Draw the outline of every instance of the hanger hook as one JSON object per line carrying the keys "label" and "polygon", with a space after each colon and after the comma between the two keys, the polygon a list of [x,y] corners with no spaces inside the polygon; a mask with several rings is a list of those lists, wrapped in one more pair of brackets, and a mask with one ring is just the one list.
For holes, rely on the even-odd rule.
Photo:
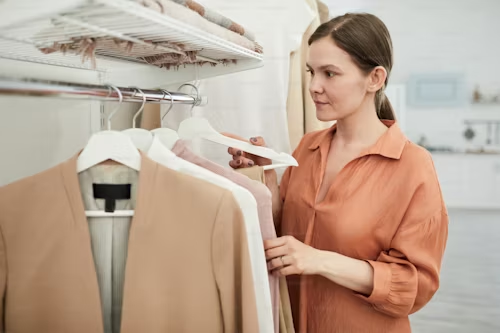
{"label": "hanger hook", "polygon": [[163,94],[163,99],[167,93],[170,97],[170,104],[169,108],[163,116],[161,120],[162,125],[163,127],[163,121],[167,114],[170,112],[174,105],[173,102],[173,98],[172,94],[168,91],[163,89],[159,90],[162,91],[164,95]]}
{"label": "hanger hook", "polygon": [[195,89],[196,93],[196,97],[194,99],[193,104],[191,108],[191,112],[195,106],[199,103],[199,89],[194,85],[190,83],[188,83],[181,85],[178,89],[179,91],[182,87],[186,86],[190,86]]}
{"label": "hanger hook", "polygon": [[108,89],[108,94],[106,96],[106,98],[112,97],[111,96],[113,92],[113,89],[108,85],[106,85],[107,91]]}
{"label": "hanger hook", "polygon": [[110,113],[107,119],[107,122],[108,130],[111,130],[111,119],[120,108],[122,104],[123,100],[123,96],[120,90],[120,89],[113,85],[108,85],[108,87],[110,87],[116,91],[119,97],[119,103],[117,107]]}
{"label": "hanger hook", "polygon": [[146,96],[142,90],[136,87],[132,87],[136,90],[135,91],[133,96],[136,96],[135,95],[137,91],[141,93],[143,98],[143,101],[141,106],[139,110],[134,114],[133,121],[133,128],[136,128],[136,120],[137,118],[141,113],[144,109],[145,105],[147,101]]}

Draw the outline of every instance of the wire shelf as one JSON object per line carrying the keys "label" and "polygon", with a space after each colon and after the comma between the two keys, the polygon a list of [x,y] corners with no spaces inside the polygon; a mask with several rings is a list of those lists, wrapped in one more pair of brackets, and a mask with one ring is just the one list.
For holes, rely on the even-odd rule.
{"label": "wire shelf", "polygon": [[90,60],[83,61],[81,56],[69,54],[42,54],[34,45],[24,42],[20,42],[15,40],[11,40],[0,38],[0,58],[43,64],[64,67],[90,70],[105,71],[99,66],[93,68]]}
{"label": "wire shelf", "polygon": [[[262,61],[262,54],[210,32],[204,30],[199,26],[193,25],[143,6],[135,1],[127,0],[71,0],[71,8],[65,7],[52,0],[6,0],[7,10],[2,9],[4,3],[0,3],[0,18],[7,17],[9,8],[13,15],[17,12],[30,12],[22,20],[10,22],[7,26],[0,24],[0,57],[5,58],[61,66],[87,69],[106,70],[99,64],[99,59],[112,59],[122,62],[157,65],[153,60],[164,55],[182,57],[191,57],[191,61],[195,63],[227,64],[229,62],[242,60],[255,62],[257,68]],[[190,9],[184,7],[187,16],[192,14]],[[36,15],[36,6],[40,7],[41,15]],[[53,6],[54,10],[50,11],[47,7]],[[199,20],[206,20],[199,15]]]}

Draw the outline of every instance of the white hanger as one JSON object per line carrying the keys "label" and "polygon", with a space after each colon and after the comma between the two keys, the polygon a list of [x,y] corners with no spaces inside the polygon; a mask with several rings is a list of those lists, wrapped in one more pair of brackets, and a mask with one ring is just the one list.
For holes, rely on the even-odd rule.
{"label": "white hanger", "polygon": [[[110,86],[119,94],[119,104],[108,117],[107,122],[108,130],[99,132],[92,135],[87,144],[77,159],[77,173],[79,173],[108,160],[111,160],[124,165],[139,172],[141,164],[141,155],[128,136],[118,131],[111,131],[111,119],[121,106],[123,101],[123,96],[120,90],[114,86]],[[109,213],[102,211],[85,211],[87,217],[128,216],[133,216],[135,211],[129,210],[117,211]]]}
{"label": "white hanger", "polygon": [[171,150],[175,144],[179,139],[178,133],[171,129],[163,127],[163,123],[164,119],[173,107],[173,97],[171,93],[165,90],[160,90],[164,93],[164,98],[167,93],[170,97],[171,104],[169,108],[166,112],[161,119],[161,128],[155,129],[151,131],[154,136],[154,140],[158,139],[165,147]]}
{"label": "white hanger", "polygon": [[193,84],[195,86],[199,89],[199,86],[201,82],[199,79],[199,70],[198,63],[194,63],[195,73],[195,80]]}
{"label": "white hanger", "polygon": [[138,88],[134,88],[141,93],[143,98],[143,102],[139,110],[135,114],[133,118],[133,128],[127,129],[121,132],[129,136],[136,148],[142,151],[147,151],[151,145],[153,138],[153,134],[149,131],[145,129],[136,128],[136,120],[139,115],[143,112],[146,102],[146,96],[142,90]]}
{"label": "white hanger", "polygon": [[140,170],[141,156],[129,137],[120,132],[111,130],[111,119],[121,106],[123,101],[123,96],[120,90],[114,86],[110,86],[119,94],[119,104],[108,117],[107,122],[108,130],[99,132],[92,135],[87,144],[79,156],[77,162],[77,172],[79,173],[105,161],[112,160],[136,170]]}
{"label": "white hanger", "polygon": [[[291,155],[284,153],[278,153],[271,149],[266,147],[255,146],[250,143],[224,136],[213,128],[208,121],[209,120],[199,117],[190,117],[180,123],[177,133],[180,138],[186,140],[192,140],[195,138],[200,138],[229,147],[232,147],[248,153],[270,159],[279,163],[263,166],[264,170],[268,170],[278,168],[292,166],[298,166],[298,162]],[[181,86],[190,85],[196,90],[198,100],[199,93],[196,86],[189,84],[185,84]]]}
{"label": "white hanger", "polygon": [[278,153],[271,149],[266,147],[255,146],[249,143],[224,136],[215,130],[206,119],[199,117],[192,117],[181,122],[177,133],[181,139],[190,140],[199,137],[209,141],[238,149],[248,153],[270,159],[280,163],[278,164],[273,164],[263,167],[267,170],[281,167],[298,166],[298,162],[290,155],[285,153]]}

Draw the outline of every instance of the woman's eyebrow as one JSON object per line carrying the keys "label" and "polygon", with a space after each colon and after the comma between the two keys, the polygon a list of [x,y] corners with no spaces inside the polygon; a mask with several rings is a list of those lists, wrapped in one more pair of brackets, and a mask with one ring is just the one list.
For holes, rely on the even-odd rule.
{"label": "woman's eyebrow", "polygon": [[[319,67],[320,70],[324,70],[327,69],[332,68],[336,70],[340,70],[341,69],[336,66],[332,64],[326,64],[328,65],[323,65]],[[309,69],[313,69],[312,68],[310,65],[306,63],[306,67]]]}

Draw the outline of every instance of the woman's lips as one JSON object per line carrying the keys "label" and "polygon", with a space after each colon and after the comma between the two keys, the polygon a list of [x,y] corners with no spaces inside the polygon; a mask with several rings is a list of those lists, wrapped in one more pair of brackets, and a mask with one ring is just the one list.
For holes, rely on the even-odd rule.
{"label": "woman's lips", "polygon": [[315,104],[317,108],[320,108],[325,106],[329,104],[329,103],[317,101],[314,101]]}

